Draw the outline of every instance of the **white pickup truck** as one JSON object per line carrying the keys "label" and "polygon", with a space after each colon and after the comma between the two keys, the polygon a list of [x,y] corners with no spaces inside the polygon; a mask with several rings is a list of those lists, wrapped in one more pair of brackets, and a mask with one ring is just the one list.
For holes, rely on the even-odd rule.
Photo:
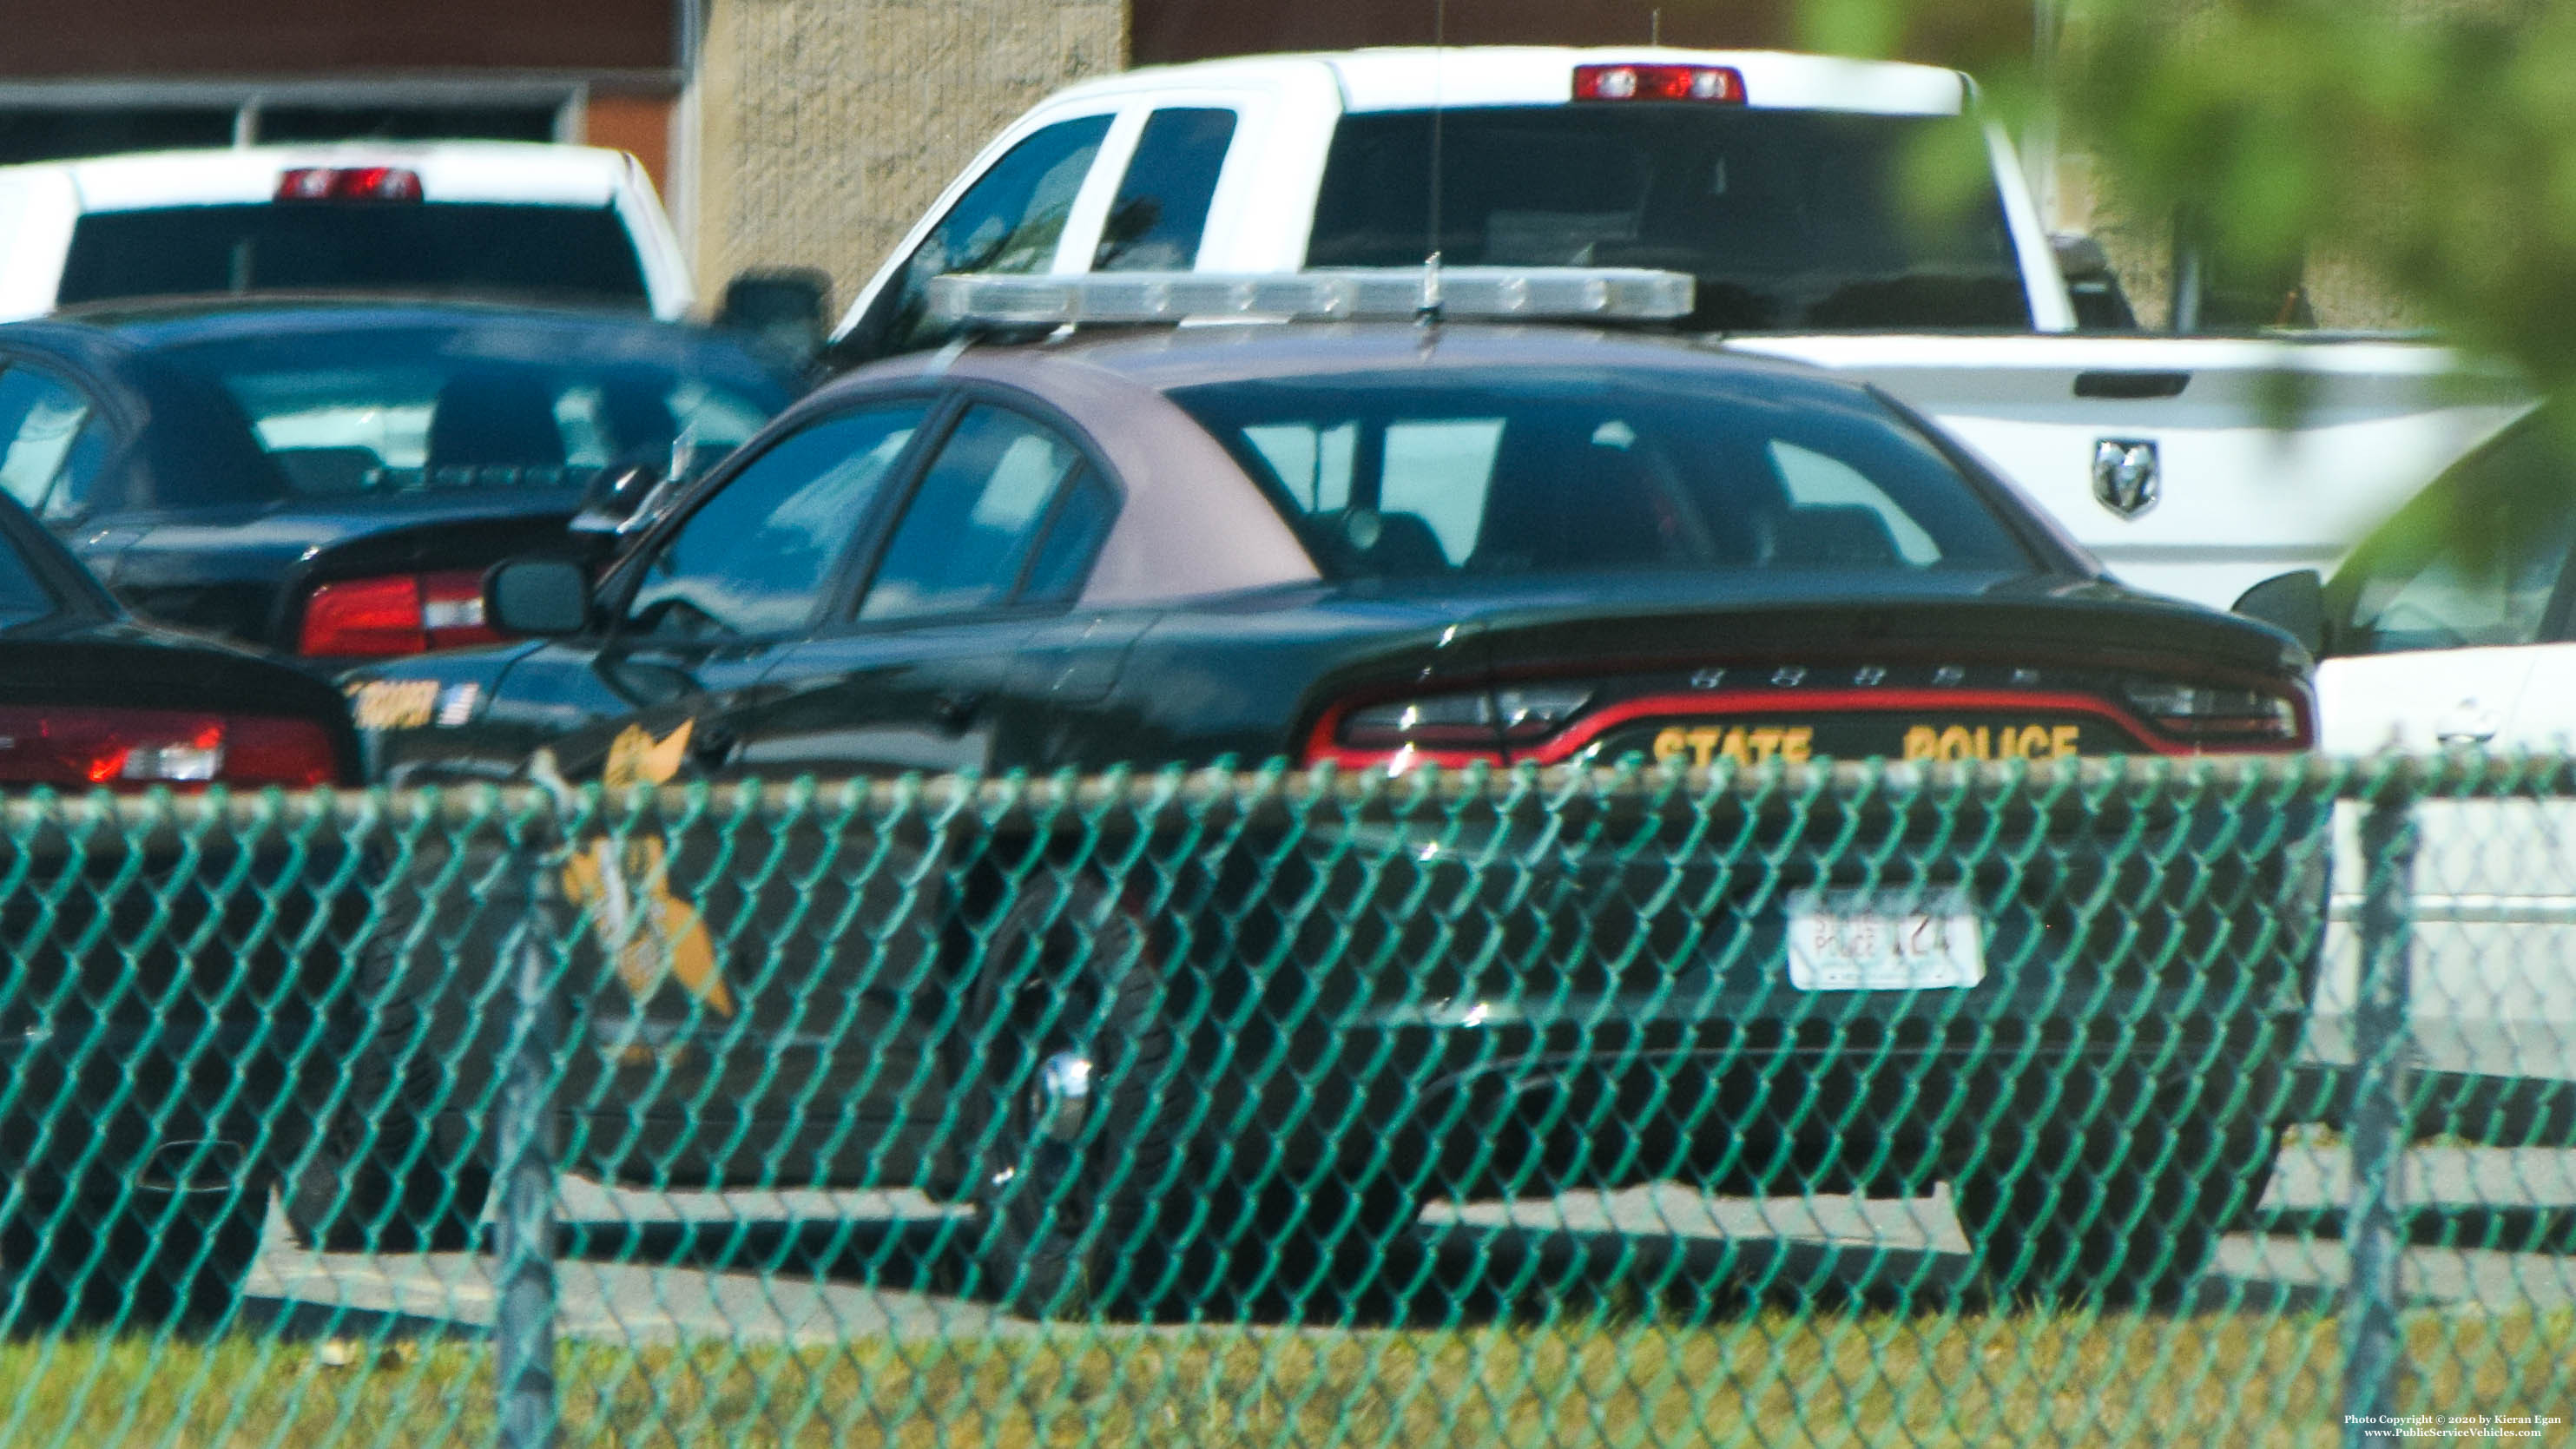
{"label": "white pickup truck", "polygon": [[608,149],[532,143],[451,142],[275,146],[145,153],[0,168],[0,321],[36,316],[67,306],[139,296],[296,291],[462,292],[642,310],[665,320],[683,317],[694,301],[685,258],[648,177],[633,157]]}
{"label": "white pickup truck", "polygon": [[[943,272],[1175,270],[1227,273],[1420,264],[1435,249],[1447,265],[1652,266],[1695,274],[1699,301],[1685,328],[1860,375],[1928,414],[1994,462],[2126,580],[2225,608],[2258,579],[2332,563],[2433,475],[2526,406],[2510,384],[2470,375],[2444,350],[2413,342],[2083,334],[2008,140],[1975,117],[1973,83],[1950,69],[1783,54],[1634,49],[1476,48],[1258,57],[1136,71],[1063,89],[1014,122],[955,180],[858,298],[834,336],[843,362],[934,344],[945,334],[925,308],[927,282]],[[1939,212],[1908,206],[1904,169],[1946,142],[1985,181]]]}

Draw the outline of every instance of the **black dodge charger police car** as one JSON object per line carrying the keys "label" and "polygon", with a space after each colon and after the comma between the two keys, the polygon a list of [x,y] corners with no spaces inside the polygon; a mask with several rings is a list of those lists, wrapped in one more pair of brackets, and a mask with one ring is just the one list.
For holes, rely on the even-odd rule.
{"label": "black dodge charger police car", "polygon": [[[495,623],[542,639],[372,667],[349,678],[376,778],[403,783],[526,778],[531,763],[609,784],[1291,760],[1361,770],[1645,760],[1757,770],[1841,756],[1939,762],[2304,749],[2313,731],[2305,654],[2272,628],[2122,589],[1978,462],[1883,395],[1815,372],[1662,336],[1458,320],[1475,278],[1450,275],[1445,315],[1417,322],[1070,329],[1030,345],[971,345],[868,367],[806,398],[670,510],[594,588],[566,561],[506,562],[485,583]],[[1937,853],[1841,864],[1781,816],[1667,858],[1600,850],[1553,884],[1468,868],[1400,832],[1340,831],[1205,862],[1201,885],[1141,903],[1115,879],[1032,877],[1007,862],[824,872],[579,843],[563,882],[593,916],[644,891],[670,893],[696,928],[660,976],[605,972],[575,1034],[655,1048],[587,1054],[572,1141],[592,1171],[654,1183],[903,1181],[981,1204],[990,1281],[1020,1308],[1054,1312],[1159,1279],[1138,1258],[1243,1221],[1257,1239],[1294,1221],[1374,1237],[1409,1221],[1420,1199],[1690,1174],[1710,1184],[1911,1189],[1952,1177],[1970,1234],[1997,1273],[2109,1295],[2166,1288],[2198,1270],[2220,1221],[2270,1170],[2265,1086],[2304,1012],[2315,881],[2288,846],[2222,887],[2135,899],[2108,850],[2182,849],[2208,822],[2177,816],[2124,843],[2051,838],[2012,879],[1940,880]],[[1026,280],[961,294],[1021,326],[1149,314],[1210,279]],[[2157,1110],[2130,1158],[2051,1130],[2074,1110],[2038,1086],[2070,1075]],[[1905,916],[1952,943],[1894,964],[1791,950],[1791,930]],[[2033,1155],[2137,1186],[2147,1227],[2010,1175]],[[1367,278],[1322,276],[1311,308],[1264,281],[1246,311],[1345,314]],[[1507,311],[1529,295],[1504,278],[1483,293]]]}

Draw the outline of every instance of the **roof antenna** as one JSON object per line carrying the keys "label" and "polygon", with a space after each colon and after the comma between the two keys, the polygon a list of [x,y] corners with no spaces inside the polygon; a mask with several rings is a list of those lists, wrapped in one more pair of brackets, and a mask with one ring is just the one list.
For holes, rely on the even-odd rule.
{"label": "roof antenna", "polygon": [[1660,47],[1660,30],[1661,8],[1657,7],[1650,10],[1650,46]]}
{"label": "roof antenna", "polygon": [[1445,57],[1445,0],[1434,0],[1434,92],[1429,152],[1428,238],[1421,295],[1416,314],[1417,322],[1425,326],[1437,325],[1441,321],[1442,304],[1440,273],[1442,255],[1441,174],[1444,110],[1442,63]]}

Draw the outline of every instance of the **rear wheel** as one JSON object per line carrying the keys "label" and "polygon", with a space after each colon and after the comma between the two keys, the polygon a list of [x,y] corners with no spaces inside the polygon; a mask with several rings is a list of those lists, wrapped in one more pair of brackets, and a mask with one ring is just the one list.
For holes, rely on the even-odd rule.
{"label": "rear wheel", "polygon": [[984,1035],[981,1068],[992,1102],[975,1193],[982,1215],[976,1255],[986,1291],[1017,1313],[1039,1319],[1079,1317],[1112,1305],[1156,1298],[1168,1266],[1178,1264],[1194,1215],[1176,1120],[1186,1100],[1173,1076],[1179,1058],[1165,976],[1149,928],[1097,882],[1078,878],[1055,890],[1035,881],[1022,886],[989,935],[975,1019]]}

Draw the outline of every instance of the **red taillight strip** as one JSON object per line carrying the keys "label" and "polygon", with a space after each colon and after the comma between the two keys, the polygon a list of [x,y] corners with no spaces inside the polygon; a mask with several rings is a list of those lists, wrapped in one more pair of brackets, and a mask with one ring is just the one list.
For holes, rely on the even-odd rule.
{"label": "red taillight strip", "polygon": [[[333,784],[341,775],[339,753],[328,730],[309,719],[142,708],[0,705],[0,782],[68,788],[101,787],[131,791],[161,786],[185,790],[212,784],[305,788]],[[152,769],[131,777],[126,770],[139,751],[162,763],[172,751],[198,751],[210,758],[189,762],[184,774]]]}

